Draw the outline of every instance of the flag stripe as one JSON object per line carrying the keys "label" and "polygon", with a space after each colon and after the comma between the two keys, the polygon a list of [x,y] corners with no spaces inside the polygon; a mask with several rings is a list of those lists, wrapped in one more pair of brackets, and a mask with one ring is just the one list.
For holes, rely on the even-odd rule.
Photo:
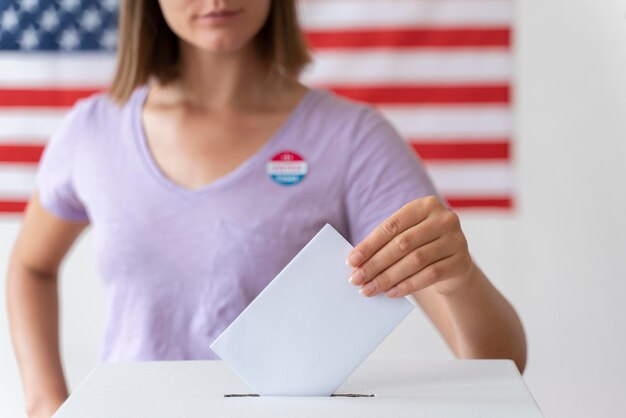
{"label": "flag stripe", "polygon": [[430,25],[474,27],[511,25],[513,18],[512,1],[506,0],[368,0],[364,4],[363,0],[307,0],[299,2],[299,16],[303,27],[308,30],[357,28],[362,27],[394,27]]}
{"label": "flag stripe", "polygon": [[[376,104],[434,104],[509,103],[509,85],[457,86],[438,86],[426,85],[422,86],[406,85],[404,86],[326,86],[326,88],[351,99]],[[96,88],[88,89],[60,89],[0,89],[0,108],[23,107],[70,107],[79,99],[89,96],[101,90]]]}
{"label": "flag stripe", "polygon": [[14,162],[31,163],[38,163],[39,160],[43,151],[44,146],[40,144],[33,145],[13,144],[8,144],[2,143],[0,146],[0,163]]}
{"label": "flag stripe", "polygon": [[[510,195],[513,189],[512,184],[511,168],[508,162],[496,160],[469,161],[445,161],[434,160],[426,162],[425,166],[438,189],[442,193],[469,197],[477,195]],[[4,162],[0,166],[0,199],[9,196],[13,198],[28,196],[35,186],[36,165],[31,163]]]}
{"label": "flag stripe", "polygon": [[445,143],[441,142],[419,142],[416,140],[409,140],[410,144],[422,159],[428,160],[505,160],[509,158],[509,151],[510,145],[508,141],[504,140],[500,142],[484,142],[470,143],[462,141]]}
{"label": "flag stripe", "polygon": [[465,107],[458,105],[453,107],[401,106],[381,106],[377,107],[383,114],[399,131],[402,135],[408,138],[428,138],[434,141],[439,139],[445,142],[450,139],[474,141],[478,139],[485,141],[493,140],[498,142],[504,137],[509,137],[511,130],[511,111],[508,105],[486,105]]}
{"label": "flag stripe", "polygon": [[29,163],[3,162],[0,166],[0,199],[6,199],[13,200],[28,197],[35,186],[37,165]]}
{"label": "flag stripe", "polygon": [[452,208],[459,209],[469,209],[467,208],[482,209],[488,208],[492,209],[496,208],[501,209],[511,209],[514,207],[513,198],[510,196],[483,196],[467,197],[445,196],[446,199]]}
{"label": "flag stripe", "polygon": [[78,54],[61,54],[57,52],[49,53],[43,52],[35,54],[26,54],[18,52],[8,52],[2,51],[1,57],[2,63],[0,67],[0,87],[48,88],[52,86],[59,87],[83,87],[104,86],[110,83],[115,66],[115,55],[109,54],[82,52]]}
{"label": "flag stripe", "polygon": [[[451,137],[458,141],[467,141],[471,142],[484,141],[498,142],[504,137],[510,137],[512,123],[510,106],[506,105],[438,106],[430,107],[426,105],[414,106],[390,106],[382,105],[377,107],[389,121],[397,128],[401,135],[407,138],[429,138],[427,140],[449,142]],[[48,138],[58,127],[61,119],[67,110],[66,108],[51,109],[5,108],[0,113],[0,143],[29,143],[34,138]]]}
{"label": "flag stripe", "polygon": [[466,85],[508,83],[512,74],[512,62],[510,52],[500,49],[462,50],[425,50],[403,49],[386,50],[374,49],[356,49],[354,50],[318,50],[314,55],[314,62],[301,75],[302,82],[313,85],[384,85],[391,84],[414,85],[426,84],[439,85]]}
{"label": "flag stripe", "polygon": [[66,108],[49,109],[47,108],[23,108],[17,107],[0,109],[0,143],[26,143],[30,142],[32,138],[45,138],[50,136],[59,126],[63,115],[67,112]]}
{"label": "flag stripe", "polygon": [[430,85],[418,86],[407,85],[403,86],[365,86],[332,86],[326,87],[338,94],[354,100],[368,102],[375,104],[463,104],[475,103],[479,104],[490,103],[509,104],[509,85],[457,86],[434,86]]}
{"label": "flag stripe", "polygon": [[22,200],[4,200],[0,199],[0,214],[21,214],[25,209],[28,201]]}
{"label": "flag stripe", "polygon": [[0,88],[0,108],[23,107],[71,107],[78,99],[86,97],[101,90],[103,88],[44,88],[40,89],[26,88],[17,89],[7,88]]}
{"label": "flag stripe", "polygon": [[[484,196],[486,197],[478,196],[469,198],[465,197],[445,196],[444,197],[453,209],[463,209],[474,208],[478,209],[491,208],[511,209],[513,206],[513,200],[511,196]],[[0,200],[0,214],[8,215],[13,214],[19,215],[23,212],[27,204],[27,200]]]}
{"label": "flag stripe", "polygon": [[[452,142],[430,141],[411,139],[409,142],[413,148],[419,155],[424,160],[493,159],[505,159],[509,158],[509,142],[505,140],[498,142],[469,142],[462,140]],[[0,144],[0,163],[15,162],[37,164],[45,147],[45,140],[36,141],[31,139],[29,145],[5,143]]]}
{"label": "flag stripe", "polygon": [[305,35],[311,47],[315,49],[344,48],[403,48],[436,47],[454,48],[469,47],[508,47],[510,43],[510,31],[508,27],[499,28],[388,28],[360,29],[329,31],[307,31]]}
{"label": "flag stripe", "polygon": [[[355,74],[359,80],[375,82],[396,80],[400,77],[404,80],[428,80],[440,82],[452,79],[461,81],[484,80],[494,76],[498,81],[510,76],[512,71],[510,49],[500,47],[443,48],[320,48],[313,50],[314,62],[303,74],[305,82],[309,72],[320,72],[320,76],[314,75],[310,81],[314,83],[321,77],[319,81],[325,84],[350,80],[346,75]],[[2,53],[0,72],[0,88],[35,88],[46,89],[52,86],[71,88],[90,88],[109,85],[113,74],[115,60],[111,57],[98,57],[91,54],[86,55],[66,54],[53,58],[46,54],[26,55],[21,59],[16,53]],[[348,63],[351,71],[344,71]],[[378,74],[373,69],[383,71]],[[329,76],[326,68],[332,71]]]}
{"label": "flag stripe", "polygon": [[431,161],[426,162],[426,167],[436,187],[443,194],[470,197],[478,195],[511,195],[513,191],[512,171],[508,161],[495,160],[467,161]]}

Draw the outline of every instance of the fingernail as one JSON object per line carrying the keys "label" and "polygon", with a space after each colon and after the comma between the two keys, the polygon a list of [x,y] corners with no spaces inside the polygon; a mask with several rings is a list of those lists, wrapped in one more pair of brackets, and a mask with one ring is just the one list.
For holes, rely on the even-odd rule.
{"label": "fingernail", "polygon": [[363,286],[359,291],[363,296],[369,296],[373,295],[376,291],[377,290],[377,286],[376,282],[372,281]]}
{"label": "fingernail", "polygon": [[358,269],[354,271],[354,273],[350,276],[349,281],[353,284],[358,285],[362,283],[365,278],[365,274],[364,273],[361,269]]}
{"label": "fingernail", "polygon": [[348,266],[355,267],[359,266],[362,262],[363,260],[363,256],[361,252],[360,251],[356,251],[352,253],[351,253],[348,258],[347,257],[346,263]]}
{"label": "fingernail", "polygon": [[385,293],[386,296],[391,297],[395,297],[399,295],[399,290],[395,287],[390,289]]}

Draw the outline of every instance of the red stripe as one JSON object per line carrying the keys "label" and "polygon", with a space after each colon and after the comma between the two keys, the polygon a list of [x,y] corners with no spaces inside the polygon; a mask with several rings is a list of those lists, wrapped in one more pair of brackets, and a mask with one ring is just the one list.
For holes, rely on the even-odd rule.
{"label": "red stripe", "polygon": [[[513,209],[513,200],[510,196],[500,197],[461,197],[445,196],[446,199],[452,208],[457,209]],[[4,201],[0,200],[0,213],[11,214],[21,214],[25,209],[28,201]]]}
{"label": "red stripe", "polygon": [[0,107],[71,107],[77,100],[91,95],[102,90],[93,88],[89,89],[64,88],[48,89],[14,89],[0,88]]}
{"label": "red stripe", "polygon": [[510,100],[509,85],[451,85],[431,86],[399,85],[397,86],[332,86],[327,88],[350,99],[375,104],[464,104],[508,104]]}
{"label": "red stripe", "polygon": [[473,196],[465,197],[445,196],[445,198],[452,208],[458,209],[477,208],[490,208],[513,209],[513,199],[509,196]]}
{"label": "red stripe", "polygon": [[[421,158],[425,160],[485,160],[507,160],[510,156],[510,143],[505,140],[494,142],[469,142],[463,141],[457,142],[453,141],[447,142],[431,142],[413,139],[409,141],[414,150],[418,153]],[[8,145],[4,144],[0,146],[0,162],[38,163],[44,149],[44,145]]]}
{"label": "red stripe", "polygon": [[457,142],[453,141],[447,142],[430,142],[416,139],[408,140],[414,149],[422,159],[427,160],[508,160],[510,156],[510,143],[505,140],[494,142]]}
{"label": "red stripe", "polygon": [[[330,86],[326,88],[351,99],[376,104],[484,104],[489,103],[508,104],[510,100],[509,85],[452,85],[430,86],[401,85],[399,86]],[[71,107],[77,99],[89,96],[102,90],[90,89],[0,89],[0,107]]]}
{"label": "red stripe", "polygon": [[25,163],[38,163],[44,148],[44,145],[14,145],[0,144],[0,163],[10,163],[14,162]]}
{"label": "red stripe", "polygon": [[0,213],[17,214],[22,213],[25,209],[28,201],[6,201],[0,200]]}
{"label": "red stripe", "polygon": [[313,48],[327,49],[338,48],[367,48],[388,47],[403,48],[426,47],[506,47],[510,46],[510,29],[506,26],[496,28],[433,28],[423,29],[407,28],[401,29],[389,28],[363,29],[328,31],[306,31],[306,37]]}

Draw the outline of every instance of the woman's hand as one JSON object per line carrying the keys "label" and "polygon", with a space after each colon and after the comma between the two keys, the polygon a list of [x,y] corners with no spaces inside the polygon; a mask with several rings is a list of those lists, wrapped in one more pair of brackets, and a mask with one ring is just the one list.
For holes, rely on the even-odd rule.
{"label": "woman's hand", "polygon": [[399,297],[408,295],[433,285],[438,292],[447,295],[468,284],[472,276],[473,262],[469,253],[466,239],[461,229],[458,216],[452,211],[446,208],[436,196],[429,196],[409,202],[381,224],[350,252],[347,261],[348,265],[355,267],[349,280],[356,285],[363,285],[359,292],[365,296],[373,296],[383,292],[390,297]]}
{"label": "woman's hand", "polygon": [[[526,359],[526,347],[525,336],[521,322],[514,309],[473,262],[457,215],[445,207],[437,197],[429,196],[408,203],[387,219],[351,251],[346,262],[355,267],[350,280],[357,285],[363,285],[361,292],[365,297],[383,293],[390,297],[399,297],[413,294],[459,358],[507,358],[515,361],[520,371],[524,370]],[[426,299],[440,294],[443,303],[423,303]],[[428,288],[428,293],[415,293]]]}

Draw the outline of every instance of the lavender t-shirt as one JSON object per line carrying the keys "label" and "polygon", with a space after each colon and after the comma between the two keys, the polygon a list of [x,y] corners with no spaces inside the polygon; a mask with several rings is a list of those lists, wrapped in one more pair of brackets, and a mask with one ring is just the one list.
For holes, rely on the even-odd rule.
{"label": "lavender t-shirt", "polygon": [[[189,189],[176,184],[159,169],[148,148],[140,115],[148,90],[147,85],[137,88],[122,108],[103,93],[78,101],[46,146],[37,175],[37,187],[43,207],[62,219],[91,222],[97,266],[105,292],[106,319],[101,361],[122,361],[217,358],[208,346],[328,221],[354,245],[407,201],[437,193],[417,157],[378,110],[315,88],[309,91],[283,125],[262,148],[233,171],[200,189]],[[268,174],[268,162],[284,153],[303,158],[295,167],[296,175],[281,176],[280,165]]]}

